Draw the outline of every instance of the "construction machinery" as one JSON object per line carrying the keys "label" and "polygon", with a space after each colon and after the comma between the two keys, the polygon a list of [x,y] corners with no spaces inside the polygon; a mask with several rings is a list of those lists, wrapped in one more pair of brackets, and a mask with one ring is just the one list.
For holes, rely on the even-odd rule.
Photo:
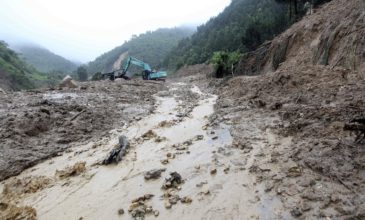
{"label": "construction machinery", "polygon": [[127,75],[129,67],[130,67],[132,63],[134,65],[143,68],[142,74],[142,78],[145,80],[160,80],[165,81],[167,74],[165,71],[153,71],[150,66],[150,65],[136,58],[129,56],[124,62],[124,63],[121,69],[115,70],[113,72],[105,73],[102,74],[102,78],[104,79],[108,77],[110,80],[114,80],[117,78],[122,78],[128,80],[135,74],[129,75],[131,74]]}

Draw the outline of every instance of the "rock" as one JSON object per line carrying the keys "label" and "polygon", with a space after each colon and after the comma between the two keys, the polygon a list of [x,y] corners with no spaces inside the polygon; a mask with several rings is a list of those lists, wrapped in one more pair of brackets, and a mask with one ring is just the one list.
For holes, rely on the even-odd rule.
{"label": "rock", "polygon": [[160,161],[161,163],[161,164],[165,165],[169,163],[169,160],[168,159],[164,159]]}
{"label": "rock", "polygon": [[181,203],[191,203],[192,201],[193,200],[189,197],[185,196],[186,197],[181,198]]}
{"label": "rock", "polygon": [[212,136],[212,140],[217,140],[218,138],[218,136],[214,136],[213,138]]}
{"label": "rock", "polygon": [[124,213],[124,209],[119,209],[118,212],[119,215],[123,215]]}
{"label": "rock", "polygon": [[210,171],[211,176],[212,175],[215,175],[217,173],[217,169],[216,168],[212,168]]}
{"label": "rock", "polygon": [[153,211],[153,210],[152,206],[150,206],[146,208],[146,213],[152,213]]}
{"label": "rock", "polygon": [[297,207],[294,207],[290,212],[293,217],[298,217],[302,215],[302,214],[301,210]]}
{"label": "rock", "polygon": [[196,183],[196,187],[202,187],[203,185],[209,183],[206,181],[202,181],[204,182],[201,182],[197,184]]}
{"label": "rock", "polygon": [[154,210],[153,214],[154,214],[155,217],[158,217],[159,215],[159,211],[158,210]]}
{"label": "rock", "polygon": [[181,198],[177,195],[170,195],[168,200],[170,204],[171,203],[173,205],[177,203],[180,199]]}
{"label": "rock", "polygon": [[165,201],[164,205],[166,209],[170,209],[172,206],[172,205],[169,201]]}
{"label": "rock", "polygon": [[166,168],[161,168],[163,169],[155,169],[148,171],[144,174],[144,178],[147,180],[153,179],[157,179],[161,177],[161,173],[166,171]]}
{"label": "rock", "polygon": [[183,182],[182,178],[180,174],[176,172],[171,172],[169,176],[166,179],[165,177],[165,182],[163,184],[162,188],[165,189],[174,188],[179,187],[177,186],[183,183]]}
{"label": "rock", "polygon": [[132,199],[132,204],[134,203],[138,203],[146,201],[151,199],[154,195],[152,194],[144,194],[146,195],[137,198],[133,200]]}
{"label": "rock", "polygon": [[112,163],[116,163],[120,162],[127,152],[128,148],[129,148],[129,144],[128,140],[126,136],[123,135],[119,137],[119,146],[111,150],[107,156],[102,162],[103,165],[107,165]]}
{"label": "rock", "polygon": [[204,138],[204,136],[202,135],[196,135],[194,138],[195,141],[203,140]]}
{"label": "rock", "polygon": [[168,157],[166,158],[173,159],[175,158],[175,154],[169,153],[168,152],[166,156]]}
{"label": "rock", "polygon": [[76,82],[75,82],[71,76],[68,75],[60,82],[59,87],[62,88],[77,88],[78,86]]}
{"label": "rock", "polygon": [[288,177],[298,177],[302,175],[302,169],[300,167],[296,166],[289,168],[287,174]]}
{"label": "rock", "polygon": [[225,167],[224,170],[223,170],[225,174],[229,174],[228,173],[230,169],[230,167]]}

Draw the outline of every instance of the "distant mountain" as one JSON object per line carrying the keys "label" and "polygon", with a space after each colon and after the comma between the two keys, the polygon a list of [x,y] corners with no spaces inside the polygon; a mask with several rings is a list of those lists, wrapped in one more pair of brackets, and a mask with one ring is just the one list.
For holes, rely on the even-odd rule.
{"label": "distant mountain", "polygon": [[129,55],[137,58],[149,64],[153,68],[157,68],[161,67],[162,63],[166,56],[170,51],[173,47],[177,46],[178,42],[182,39],[192,35],[195,31],[195,28],[183,27],[177,28],[162,28],[155,31],[149,31],[145,33],[138,36],[133,36],[131,40],[127,41],[123,44],[104,54],[98,57],[87,65],[88,73],[92,74],[98,72],[108,72],[120,68],[120,65],[124,58],[125,58]]}
{"label": "distant mountain", "polygon": [[62,76],[57,74],[51,74],[53,75],[38,72],[34,67],[30,65],[20,58],[16,52],[10,49],[4,41],[0,41],[0,89],[9,90],[15,90],[30,89],[42,86],[55,85],[56,81],[60,80]]}
{"label": "distant mountain", "polygon": [[32,65],[39,71],[44,73],[55,72],[71,73],[73,71],[77,69],[78,65],[46,49],[36,45],[18,45],[13,47],[15,51],[19,53],[20,58],[21,58],[28,63]]}

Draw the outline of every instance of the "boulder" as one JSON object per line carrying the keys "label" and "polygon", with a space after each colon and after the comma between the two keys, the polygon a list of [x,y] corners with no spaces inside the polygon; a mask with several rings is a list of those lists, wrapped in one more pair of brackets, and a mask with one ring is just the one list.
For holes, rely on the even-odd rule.
{"label": "boulder", "polygon": [[75,82],[71,76],[68,75],[60,82],[59,87],[62,88],[77,88],[78,86],[76,82]]}

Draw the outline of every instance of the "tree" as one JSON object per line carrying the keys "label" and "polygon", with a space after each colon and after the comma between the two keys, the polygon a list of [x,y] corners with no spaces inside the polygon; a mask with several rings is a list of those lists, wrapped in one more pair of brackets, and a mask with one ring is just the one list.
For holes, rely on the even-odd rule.
{"label": "tree", "polygon": [[77,73],[78,77],[80,81],[87,81],[88,77],[88,74],[86,68],[84,66],[80,66],[79,68],[78,66]]}

